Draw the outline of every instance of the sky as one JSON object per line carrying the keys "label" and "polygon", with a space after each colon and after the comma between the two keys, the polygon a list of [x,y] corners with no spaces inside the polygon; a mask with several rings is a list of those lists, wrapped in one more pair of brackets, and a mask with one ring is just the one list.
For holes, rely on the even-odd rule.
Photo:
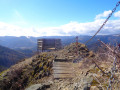
{"label": "sky", "polygon": [[[40,36],[66,36],[85,35],[92,35],[97,31],[108,16],[111,12],[111,11],[116,5],[119,0],[0,0],[0,36],[33,36],[37,37]],[[120,33],[120,5],[115,12],[105,26],[101,31],[99,34],[101,35],[116,34]]]}

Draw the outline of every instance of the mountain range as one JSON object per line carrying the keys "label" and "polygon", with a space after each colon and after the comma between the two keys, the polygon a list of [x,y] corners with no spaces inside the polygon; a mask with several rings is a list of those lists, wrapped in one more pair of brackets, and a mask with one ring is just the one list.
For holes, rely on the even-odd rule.
{"label": "mountain range", "polygon": [[[27,50],[25,51],[29,50],[36,51],[37,47],[37,39],[46,38],[57,38],[61,39],[63,47],[64,46],[69,45],[71,43],[76,42],[76,36],[51,36],[35,37],[27,37],[23,36],[19,37],[10,36],[6,36],[2,37],[1,35],[0,40],[0,45],[16,50],[24,51]],[[93,45],[93,44],[98,42],[98,38],[99,39],[105,43],[108,43],[112,45],[116,45],[116,43],[120,43],[120,36],[118,35],[98,35],[86,45],[91,46]],[[78,41],[81,43],[85,43],[87,40],[91,38],[91,36],[87,36],[81,35],[82,36],[78,36]],[[88,47],[90,48],[92,47]]]}
{"label": "mountain range", "polygon": [[[23,36],[19,37],[11,36],[0,36],[0,65],[1,69],[10,67],[12,65],[16,63],[22,59],[26,57],[30,57],[35,54],[35,53],[37,50],[37,39],[44,38],[57,38],[61,39],[62,45],[65,46],[70,44],[74,42],[76,42],[76,36],[52,36],[36,37],[27,37]],[[111,44],[112,45],[116,45],[120,43],[120,35],[97,35],[95,38],[88,43],[87,42],[87,46],[90,50],[95,51],[97,51],[97,47],[98,47],[102,44],[97,40],[99,39],[105,43]],[[83,43],[84,43],[91,38],[91,36],[87,36],[81,35],[82,36],[78,36],[78,42]]]}

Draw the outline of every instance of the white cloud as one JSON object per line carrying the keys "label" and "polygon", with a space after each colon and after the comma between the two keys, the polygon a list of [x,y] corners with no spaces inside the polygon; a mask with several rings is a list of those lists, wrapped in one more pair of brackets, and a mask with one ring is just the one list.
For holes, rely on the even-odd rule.
{"label": "white cloud", "polygon": [[0,23],[0,36],[34,36],[38,34],[34,32],[33,28],[21,28],[17,26],[8,24],[1,22]]}
{"label": "white cloud", "polygon": [[[81,23],[74,21],[76,22],[71,22],[67,24],[59,26],[60,27],[55,27],[41,28],[37,28],[33,27],[29,28],[23,28],[13,25],[8,24],[1,22],[0,23],[0,36],[7,36],[5,35],[10,36],[64,36],[68,35],[66,36],[77,35],[93,35],[99,28],[103,23],[106,20],[101,17],[107,17],[109,15],[110,11],[111,10],[107,11],[106,11],[101,14],[97,15],[96,18],[93,22]],[[120,33],[120,19],[115,19],[117,20],[109,20],[107,23],[104,27],[99,34],[113,34]]]}
{"label": "white cloud", "polygon": [[108,16],[112,11],[110,10],[106,11],[104,11],[104,13],[96,15],[95,19],[100,19]]}
{"label": "white cloud", "polygon": [[120,11],[119,11],[115,13],[114,14],[115,17],[120,17]]}

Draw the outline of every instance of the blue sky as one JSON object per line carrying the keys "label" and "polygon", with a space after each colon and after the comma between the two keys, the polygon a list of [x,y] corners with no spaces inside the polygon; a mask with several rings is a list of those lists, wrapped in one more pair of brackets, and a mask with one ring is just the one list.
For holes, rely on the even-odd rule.
{"label": "blue sky", "polygon": [[[93,34],[108,15],[109,15],[111,9],[112,10],[113,9],[118,1],[119,0],[0,0],[0,33],[1,31],[0,36],[44,36],[71,35],[81,35],[79,34],[86,35],[84,34],[92,35],[92,32]],[[117,24],[117,27],[115,27],[117,22],[118,23],[119,23],[120,19],[119,14],[120,7],[118,7],[116,11],[117,14],[112,16],[111,20],[105,28],[105,30],[112,29],[110,28],[117,30],[114,33],[118,33],[119,29],[119,25]],[[111,30],[107,32],[110,34],[114,32]],[[106,31],[103,30],[104,31],[100,33],[104,35]],[[98,15],[99,19],[97,17],[97,21],[96,18]],[[95,27],[94,24],[99,26],[97,26]],[[111,27],[111,23],[113,26],[114,27]],[[12,34],[8,33],[11,32],[12,32]],[[115,25],[113,25],[114,22]]]}

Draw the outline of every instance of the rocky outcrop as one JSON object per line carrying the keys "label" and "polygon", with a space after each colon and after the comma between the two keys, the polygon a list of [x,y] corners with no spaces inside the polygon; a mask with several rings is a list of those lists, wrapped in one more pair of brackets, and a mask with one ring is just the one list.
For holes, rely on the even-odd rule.
{"label": "rocky outcrop", "polygon": [[76,43],[73,43],[69,45],[64,47],[65,48],[61,50],[56,52],[52,52],[54,53],[55,56],[56,54],[56,58],[61,59],[67,59],[72,60],[70,59],[75,60],[76,59],[75,63],[78,59],[79,60],[83,58],[90,57],[88,58],[93,57],[95,56],[93,52],[92,51],[88,51],[90,50],[83,44],[79,43],[78,44],[76,47]]}
{"label": "rocky outcrop", "polygon": [[45,82],[47,83],[36,84],[32,85],[29,87],[24,90],[45,90],[49,88],[50,88],[50,86],[54,83],[52,82]]}

